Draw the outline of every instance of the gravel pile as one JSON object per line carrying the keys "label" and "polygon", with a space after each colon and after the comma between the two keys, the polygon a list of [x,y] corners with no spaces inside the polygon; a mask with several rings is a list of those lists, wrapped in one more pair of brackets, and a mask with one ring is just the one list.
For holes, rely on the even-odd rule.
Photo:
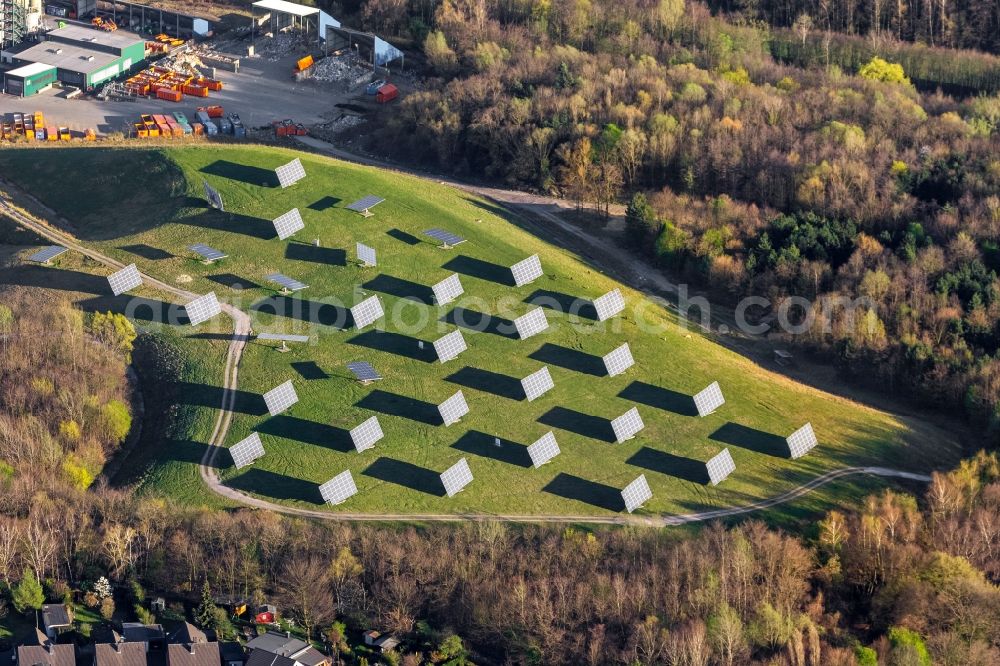
{"label": "gravel pile", "polygon": [[316,63],[310,71],[310,78],[317,81],[340,84],[345,91],[357,86],[359,80],[367,80],[371,74],[371,69],[354,55],[344,55],[324,58]]}

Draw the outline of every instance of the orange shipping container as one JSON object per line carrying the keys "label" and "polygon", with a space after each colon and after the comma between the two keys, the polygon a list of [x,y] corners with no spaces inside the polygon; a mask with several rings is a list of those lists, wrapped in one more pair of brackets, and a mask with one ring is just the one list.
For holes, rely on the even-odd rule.
{"label": "orange shipping container", "polygon": [[156,94],[157,98],[167,100],[167,101],[178,102],[182,101],[183,95],[180,91],[174,90],[164,89],[160,88]]}
{"label": "orange shipping container", "polygon": [[202,97],[208,97],[208,88],[201,85],[189,84],[182,87],[182,92],[187,95]]}
{"label": "orange shipping container", "polygon": [[165,137],[170,137],[172,134],[170,129],[168,125],[164,124],[161,124],[156,127],[158,127],[159,135]]}

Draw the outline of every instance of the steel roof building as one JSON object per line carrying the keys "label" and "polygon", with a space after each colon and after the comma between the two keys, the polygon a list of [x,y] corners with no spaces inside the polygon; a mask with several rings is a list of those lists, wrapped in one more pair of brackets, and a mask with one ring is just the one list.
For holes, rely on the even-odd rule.
{"label": "steel roof building", "polygon": [[5,52],[5,60],[17,65],[27,65],[39,63],[56,68],[58,80],[66,84],[89,90],[104,82],[126,73],[145,60],[145,41],[137,35],[121,31],[110,33],[73,25],[51,31],[45,35],[45,41],[22,50]]}

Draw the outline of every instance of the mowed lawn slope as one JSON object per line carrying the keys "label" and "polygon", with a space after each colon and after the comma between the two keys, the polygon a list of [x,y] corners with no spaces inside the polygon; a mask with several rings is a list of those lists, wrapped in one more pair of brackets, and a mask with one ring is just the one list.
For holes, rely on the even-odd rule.
{"label": "mowed lawn slope", "polygon": [[[0,170],[66,217],[79,237],[141,270],[200,294],[211,291],[254,315],[254,330],[309,334],[312,342],[283,355],[261,341],[249,344],[242,365],[237,412],[227,445],[260,431],[268,454],[251,468],[238,471],[221,455],[220,474],[228,485],[274,501],[313,508],[321,504],[316,485],[349,468],[360,494],[330,511],[541,514],[604,514],[621,510],[619,490],[643,472],[655,495],[643,511],[671,513],[742,504],[784,492],[828,470],[849,465],[883,465],[923,472],[955,461],[961,449],[951,434],[920,422],[918,426],[787,381],[677,325],[668,312],[625,287],[626,313],[604,324],[547,308],[550,330],[522,342],[495,327],[529,311],[540,296],[549,304],[596,297],[619,285],[569,253],[527,233],[465,193],[424,180],[282,149],[258,147],[195,146],[172,148],[0,150]],[[455,305],[430,306],[429,286],[457,271],[465,289],[464,322],[475,325],[482,314],[495,316],[484,332],[463,331],[470,350],[444,365],[434,361],[431,341],[457,328]],[[195,462],[165,448],[157,465],[169,468],[148,475],[150,488],[181,497],[194,495],[186,485],[200,483]],[[344,330],[341,310],[372,294],[379,295],[389,316],[378,324],[385,332]],[[822,443],[810,456],[794,462],[786,458],[783,438],[809,420]],[[456,498],[444,498],[437,475],[466,456],[476,480]],[[260,394],[291,378],[301,401],[285,414],[269,419]],[[636,405],[647,427],[623,445],[610,442],[609,420]],[[738,470],[718,488],[703,483],[703,462],[728,446]],[[551,428],[563,453],[542,469],[531,469],[525,447]],[[376,414],[386,435],[372,451],[356,453],[346,432]],[[513,288],[504,268],[536,252],[540,255],[545,275],[528,286]],[[549,367],[557,388],[532,403],[519,394],[519,379],[545,365]],[[693,415],[690,396],[717,379],[727,403],[709,418]],[[439,424],[434,406],[461,388],[472,412],[451,428]],[[637,364],[620,377],[602,376],[600,357],[627,340]],[[187,403],[210,410],[219,403],[221,376],[212,383],[192,382],[182,393]],[[269,220],[297,206],[307,226],[290,241],[277,240]],[[833,483],[799,507],[850,501],[864,481]],[[272,169],[296,157],[302,158],[308,177],[289,189],[279,189]],[[277,297],[263,276],[276,270],[306,283],[309,288],[290,297]],[[348,374],[346,362],[368,359],[386,378],[364,387]],[[185,246],[201,241],[231,255],[216,265],[202,265]],[[439,226],[469,239],[455,249],[443,250],[421,232]],[[387,198],[368,220],[344,207],[370,193]],[[220,318],[195,330],[181,328],[179,333],[202,340],[225,334],[229,321]],[[379,266],[363,269],[354,260],[358,240],[377,249]],[[206,208],[202,179],[222,192],[227,213]]]}

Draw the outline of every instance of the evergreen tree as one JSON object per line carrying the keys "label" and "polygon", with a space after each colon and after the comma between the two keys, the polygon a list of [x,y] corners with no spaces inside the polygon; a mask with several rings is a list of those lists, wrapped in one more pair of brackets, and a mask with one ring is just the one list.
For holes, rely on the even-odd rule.
{"label": "evergreen tree", "polygon": [[44,602],[44,594],[41,586],[36,577],[34,572],[30,568],[26,568],[19,583],[12,589],[11,594],[13,604],[15,608],[19,613],[26,614],[30,611],[40,609]]}
{"label": "evergreen tree", "polygon": [[210,629],[214,628],[217,622],[218,614],[218,608],[213,600],[210,586],[206,578],[203,587],[201,601],[195,613],[195,622],[201,629]]}

